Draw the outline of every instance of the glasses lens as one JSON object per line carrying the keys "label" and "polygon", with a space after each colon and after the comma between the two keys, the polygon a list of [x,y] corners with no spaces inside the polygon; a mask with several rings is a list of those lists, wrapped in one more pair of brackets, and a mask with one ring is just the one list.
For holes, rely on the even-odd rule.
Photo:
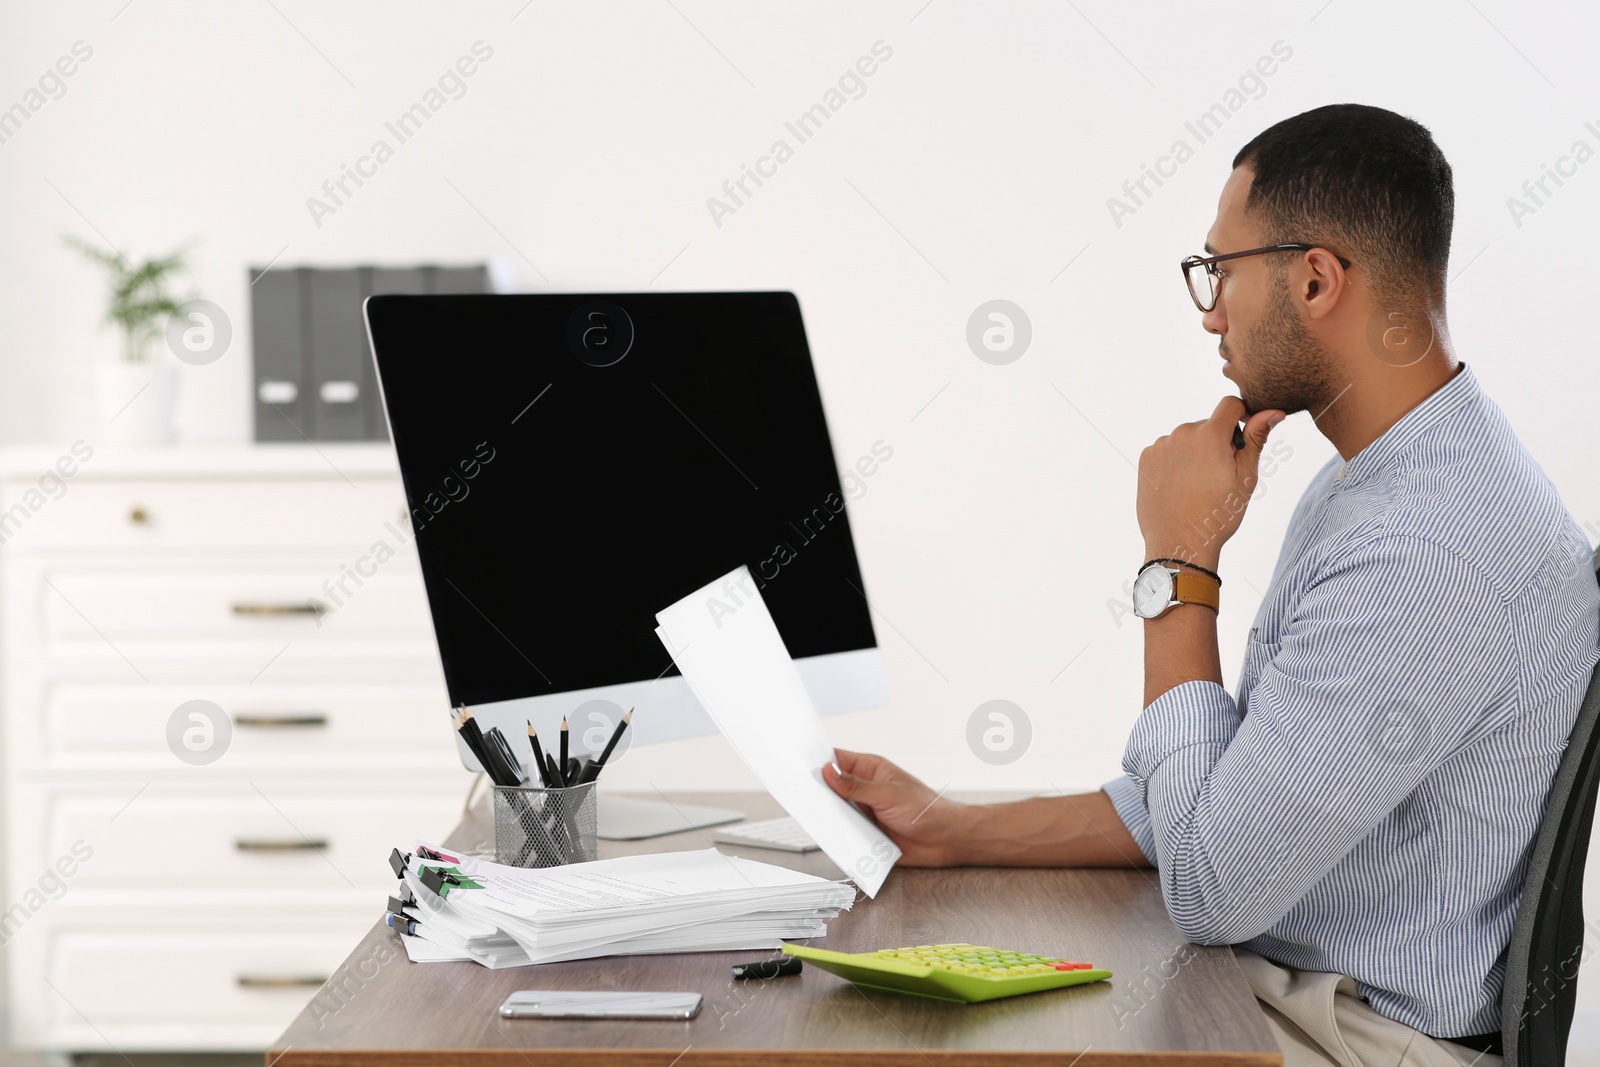
{"label": "glasses lens", "polygon": [[1205,264],[1194,264],[1187,268],[1188,283],[1195,300],[1207,311],[1214,306],[1216,296],[1213,276]]}

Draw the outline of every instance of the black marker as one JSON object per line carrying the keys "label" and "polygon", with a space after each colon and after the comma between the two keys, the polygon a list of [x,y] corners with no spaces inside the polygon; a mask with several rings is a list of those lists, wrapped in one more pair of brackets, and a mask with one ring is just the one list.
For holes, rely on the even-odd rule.
{"label": "black marker", "polygon": [[802,962],[798,957],[787,956],[780,959],[766,960],[732,966],[731,970],[733,979],[766,979],[800,974],[802,970]]}
{"label": "black marker", "polygon": [[1234,429],[1232,438],[1233,446],[1237,451],[1245,448],[1246,443],[1242,424],[1237,424]]}

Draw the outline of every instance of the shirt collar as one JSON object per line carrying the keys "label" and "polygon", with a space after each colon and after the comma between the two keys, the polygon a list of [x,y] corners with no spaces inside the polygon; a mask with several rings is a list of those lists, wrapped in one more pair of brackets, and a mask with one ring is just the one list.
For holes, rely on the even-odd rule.
{"label": "shirt collar", "polygon": [[1392,426],[1343,465],[1336,477],[1336,486],[1347,488],[1359,484],[1392,465],[1395,459],[1415,441],[1451,415],[1477,400],[1481,395],[1480,387],[1469,367],[1462,361],[1457,374],[1403,416]]}

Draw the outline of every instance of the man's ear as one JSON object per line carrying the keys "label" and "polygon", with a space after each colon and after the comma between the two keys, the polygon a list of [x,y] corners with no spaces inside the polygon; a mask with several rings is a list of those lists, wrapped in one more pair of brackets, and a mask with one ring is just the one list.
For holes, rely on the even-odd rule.
{"label": "man's ear", "polygon": [[1332,310],[1327,301],[1338,294],[1338,264],[1329,254],[1319,251],[1307,254],[1304,264],[1309,275],[1306,279],[1303,299],[1308,302],[1318,301],[1309,311],[1312,317],[1319,317]]}

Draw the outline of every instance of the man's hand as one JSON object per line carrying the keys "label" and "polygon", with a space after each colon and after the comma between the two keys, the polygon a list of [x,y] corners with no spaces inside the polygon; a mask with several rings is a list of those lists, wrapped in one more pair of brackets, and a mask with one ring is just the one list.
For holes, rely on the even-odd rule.
{"label": "man's hand", "polygon": [[1137,517],[1145,539],[1147,558],[1176,557],[1216,570],[1222,546],[1237,529],[1257,484],[1260,456],[1271,429],[1286,416],[1282,410],[1266,410],[1250,415],[1244,429],[1245,448],[1236,450],[1231,443],[1234,427],[1247,413],[1241,398],[1225,396],[1208,419],[1181,425],[1142,451],[1138,468]]}
{"label": "man's hand", "polygon": [[966,831],[961,819],[967,807],[939,796],[924,783],[880,756],[835,749],[838,771],[831,765],[823,765],[823,778],[839,796],[860,806],[902,851],[901,865],[916,867],[943,867],[961,863],[959,846]]}

